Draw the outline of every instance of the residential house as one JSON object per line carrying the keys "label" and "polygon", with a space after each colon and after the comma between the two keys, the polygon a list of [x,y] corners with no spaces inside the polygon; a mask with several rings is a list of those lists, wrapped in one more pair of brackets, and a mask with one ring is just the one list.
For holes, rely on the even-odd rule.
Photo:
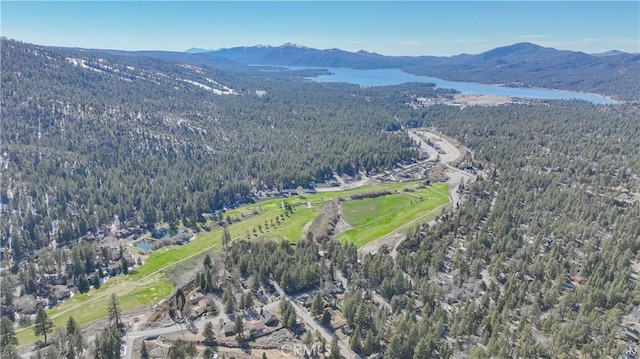
{"label": "residential house", "polygon": [[336,331],[340,329],[345,325],[347,324],[346,320],[343,317],[338,311],[332,309],[328,309],[331,315],[332,320],[331,318],[330,328],[332,331]]}
{"label": "residential house", "polygon": [[192,305],[196,305],[204,298],[204,294],[200,293],[195,293],[190,297],[190,301]]}
{"label": "residential house", "polygon": [[275,326],[278,324],[278,320],[276,316],[272,313],[268,311],[264,311],[263,313],[263,317],[264,323],[268,326]]}
{"label": "residential house", "polygon": [[247,325],[249,332],[249,334],[255,338],[260,337],[267,334],[267,332],[265,324],[263,320],[258,320],[256,321],[251,322]]}
{"label": "residential house", "polygon": [[206,315],[207,312],[208,302],[206,299],[202,298],[193,308],[193,313],[196,318],[199,317]]}
{"label": "residential house", "polygon": [[234,327],[235,327],[233,323],[224,323],[221,330],[221,334],[226,337],[228,336],[232,336],[234,333]]}

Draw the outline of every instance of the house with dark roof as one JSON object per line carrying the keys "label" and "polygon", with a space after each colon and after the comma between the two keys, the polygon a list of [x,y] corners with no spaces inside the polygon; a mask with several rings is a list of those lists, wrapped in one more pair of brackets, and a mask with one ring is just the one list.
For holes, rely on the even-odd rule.
{"label": "house with dark roof", "polygon": [[230,336],[234,334],[234,324],[232,323],[224,323],[221,329],[221,334],[225,336]]}
{"label": "house with dark roof", "polygon": [[276,316],[272,313],[268,311],[264,311],[263,316],[264,323],[268,326],[275,326],[278,324],[278,320]]}

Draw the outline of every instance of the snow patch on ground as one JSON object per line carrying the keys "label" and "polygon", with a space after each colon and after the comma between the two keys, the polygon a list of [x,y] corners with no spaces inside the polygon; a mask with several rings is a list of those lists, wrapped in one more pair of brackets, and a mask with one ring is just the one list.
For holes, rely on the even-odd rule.
{"label": "snow patch on ground", "polygon": [[109,72],[113,75],[124,81],[131,82],[133,80],[114,74],[119,74],[120,70],[111,66],[106,65],[106,60],[102,59],[97,59],[98,63],[97,66],[101,67],[98,68],[87,65],[87,61],[83,59],[80,59],[68,57],[67,56],[66,61],[74,66],[78,67],[99,73],[104,74]]}
{"label": "snow patch on ground", "polygon": [[204,89],[209,91],[213,91],[214,90],[213,88],[208,86],[191,80],[183,79],[181,80],[188,83],[189,83],[193,85]]}
{"label": "snow patch on ground", "polygon": [[201,68],[196,66],[185,64],[178,64],[178,66],[191,70],[195,71],[197,73],[202,74],[203,72]]}
{"label": "snow patch on ground", "polygon": [[102,70],[89,66],[86,64],[86,60],[74,58],[70,58],[68,57],[66,58],[67,62],[68,62],[74,66],[80,67],[86,69],[87,69],[100,73],[105,73]]}
{"label": "snow patch on ground", "polygon": [[236,94],[235,90],[234,90],[223,85],[219,83],[212,79],[208,78],[205,77],[205,78],[208,82],[216,85],[222,88],[223,89],[222,92],[227,92],[222,94]]}
{"label": "snow patch on ground", "polygon": [[237,94],[234,90],[222,85],[221,85],[213,80],[206,78],[210,83],[214,83],[218,86],[222,88],[222,90],[214,88],[211,87],[200,83],[195,81],[184,79],[180,79],[183,81],[212,92],[215,94],[220,95],[228,95]]}

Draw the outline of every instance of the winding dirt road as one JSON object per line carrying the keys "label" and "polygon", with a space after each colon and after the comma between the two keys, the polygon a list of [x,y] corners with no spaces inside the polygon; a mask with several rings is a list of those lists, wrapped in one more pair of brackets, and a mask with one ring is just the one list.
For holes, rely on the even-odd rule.
{"label": "winding dirt road", "polygon": [[[460,202],[460,197],[458,191],[459,186],[463,181],[466,183],[476,180],[476,176],[452,166],[451,164],[462,159],[466,151],[464,148],[460,149],[443,137],[436,133],[425,129],[417,129],[413,130],[409,130],[409,134],[412,139],[420,144],[420,148],[428,153],[431,158],[439,158],[440,161],[446,168],[444,172],[447,177],[446,183],[449,188],[450,207],[455,209]],[[419,220],[424,217],[421,217],[416,220],[409,223],[392,233],[375,241],[371,242],[359,249],[359,253],[370,253],[377,250],[383,246],[391,248],[390,254],[394,259],[397,253],[396,249],[406,237],[405,229]],[[442,207],[439,207],[425,214],[425,216],[430,215],[436,210],[440,211]],[[435,218],[427,222],[430,226],[435,225]],[[440,148],[440,152],[433,146],[428,143],[429,141]]]}

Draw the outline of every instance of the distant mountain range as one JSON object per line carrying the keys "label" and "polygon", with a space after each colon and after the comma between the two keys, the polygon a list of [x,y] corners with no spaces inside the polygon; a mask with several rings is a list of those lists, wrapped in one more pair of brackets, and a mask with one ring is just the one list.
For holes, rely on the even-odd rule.
{"label": "distant mountain range", "polygon": [[184,52],[189,53],[203,53],[211,51],[215,51],[213,50],[209,50],[201,48],[194,48],[196,47],[188,49]]}
{"label": "distant mountain range", "polygon": [[529,43],[519,43],[495,49],[475,55],[464,54],[448,57],[424,56],[388,56],[365,51],[351,52],[338,49],[330,49],[322,50],[289,43],[280,46],[266,46],[238,47],[215,50],[197,54],[201,56],[207,55],[230,60],[244,65],[263,65],[345,67],[359,69],[398,68],[410,73],[451,80],[506,84],[511,86],[540,87],[599,93],[626,100],[640,99],[640,54],[631,54],[619,51],[611,51],[600,54],[592,54],[548,48]]}
{"label": "distant mountain range", "polygon": [[[278,46],[261,45],[208,50],[201,48],[192,48],[184,52],[158,51],[131,51],[88,49],[73,49],[91,55],[109,53],[115,55],[154,58],[166,61],[244,72],[254,72],[258,70],[252,65],[273,66],[287,66],[344,67],[356,69],[371,69],[394,68],[413,74],[434,77],[446,80],[499,84],[517,87],[536,87],[602,94],[621,100],[640,100],[640,54],[632,54],[614,50],[599,54],[593,54],[549,48],[530,43],[519,43],[508,46],[496,48],[480,54],[462,54],[448,57],[428,56],[388,56],[366,51],[351,52],[339,49],[315,49],[291,43]],[[294,76],[317,76],[321,71],[291,71]]]}

